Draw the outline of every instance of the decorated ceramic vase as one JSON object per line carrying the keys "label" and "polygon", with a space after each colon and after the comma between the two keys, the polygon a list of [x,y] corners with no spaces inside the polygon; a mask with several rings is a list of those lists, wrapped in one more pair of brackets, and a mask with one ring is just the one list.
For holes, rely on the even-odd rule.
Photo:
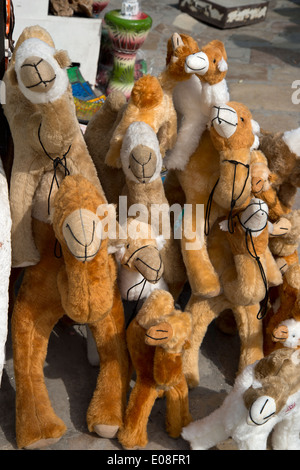
{"label": "decorated ceramic vase", "polygon": [[134,83],[135,77],[135,65],[137,52],[146,39],[152,25],[152,20],[150,16],[136,9],[138,2],[132,1],[125,1],[122,5],[122,10],[113,10],[106,13],[104,18],[110,39],[112,44],[114,60],[113,68],[106,92],[108,94],[115,90],[119,90],[129,99]]}
{"label": "decorated ceramic vase", "polygon": [[102,11],[103,10],[104,10],[109,3],[110,0],[100,0],[98,1],[94,1],[93,4],[93,14],[97,17],[99,16]]}

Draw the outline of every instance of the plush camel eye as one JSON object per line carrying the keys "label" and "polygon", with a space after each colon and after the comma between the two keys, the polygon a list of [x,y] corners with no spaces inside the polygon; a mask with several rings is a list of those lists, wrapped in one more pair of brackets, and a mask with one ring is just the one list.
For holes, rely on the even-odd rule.
{"label": "plush camel eye", "polygon": [[130,245],[128,243],[126,247],[128,249]]}
{"label": "plush camel eye", "polygon": [[242,117],[240,118],[242,122],[244,122],[244,118]]}
{"label": "plush camel eye", "polygon": [[216,63],[216,59],[215,60],[214,58],[213,63]]}

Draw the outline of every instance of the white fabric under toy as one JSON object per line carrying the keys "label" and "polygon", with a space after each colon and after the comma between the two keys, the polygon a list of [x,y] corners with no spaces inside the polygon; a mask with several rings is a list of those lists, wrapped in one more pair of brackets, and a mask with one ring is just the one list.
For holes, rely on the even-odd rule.
{"label": "white fabric under toy", "polygon": [[0,202],[1,200],[0,209],[0,386],[5,360],[5,348],[7,339],[8,323],[9,286],[9,281],[11,269],[11,218],[9,201],[7,180],[6,178],[1,159],[0,160]]}

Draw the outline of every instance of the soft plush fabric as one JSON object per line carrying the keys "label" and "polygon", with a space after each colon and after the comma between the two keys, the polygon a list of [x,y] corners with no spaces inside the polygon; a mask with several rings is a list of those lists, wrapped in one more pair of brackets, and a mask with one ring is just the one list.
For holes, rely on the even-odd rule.
{"label": "soft plush fabric", "polygon": [[[4,77],[6,88],[6,103],[3,107],[10,127],[14,145],[14,157],[10,185],[10,200],[12,219],[12,267],[23,267],[36,264],[40,258],[32,233],[32,214],[33,200],[38,190],[42,188],[46,192],[38,198],[47,201],[56,191],[60,180],[67,174],[83,174],[102,192],[95,168],[87,149],[76,116],[71,87],[68,83],[66,68],[69,64],[69,60],[65,52],[55,50],[52,39],[44,29],[37,26],[25,28],[18,40],[11,60]],[[26,60],[27,80],[30,68],[33,82],[36,76],[35,68],[42,59],[50,65],[55,73],[55,80],[51,82],[50,91],[48,82],[42,80],[43,88],[35,91],[35,87],[28,89],[23,83],[24,77],[20,72]],[[52,178],[47,185],[43,185],[42,181],[46,173],[51,174]]]}
{"label": "soft plush fabric", "polygon": [[8,329],[8,318],[9,296],[9,283],[11,268],[11,220],[7,181],[2,162],[0,159],[0,270],[1,274],[0,291],[0,386],[1,384],[2,373],[5,361],[5,351]]}
{"label": "soft plush fabric", "polygon": [[[86,179],[78,175],[66,177],[61,184],[54,201],[53,214],[53,227],[49,224],[33,219],[33,233],[41,258],[39,263],[26,269],[23,281],[14,306],[12,321],[12,333],[16,390],[16,434],[18,447],[39,448],[59,439],[66,430],[66,426],[53,410],[44,380],[43,368],[50,334],[57,321],[65,314],[77,323],[88,324],[94,337],[101,360],[101,365],[97,382],[87,413],[87,422],[89,430],[105,437],[114,437],[122,423],[128,383],[128,361],[125,336],[124,312],[121,298],[117,285],[117,267],[113,255],[108,253],[108,239],[102,238],[96,247],[90,242],[96,231],[89,228],[94,225],[97,208],[106,201],[95,187]],[[68,218],[70,234],[75,234],[79,245],[85,244],[85,258],[80,260],[78,253],[72,254],[68,246],[68,237],[64,236],[65,222]],[[72,226],[72,221],[77,221],[69,216],[81,211],[90,215],[85,219],[81,232]],[[61,258],[54,256],[55,239],[59,242],[62,252]],[[97,224],[101,224],[100,216]],[[91,238],[85,239],[89,233]]]}
{"label": "soft plush fabric", "polygon": [[300,388],[299,377],[299,351],[289,348],[284,348],[275,352],[255,363],[246,367],[236,380],[233,388],[229,393],[221,406],[209,415],[190,424],[183,429],[182,437],[189,442],[193,450],[204,450],[212,447],[231,436],[236,443],[239,450],[267,450],[267,440],[272,431],[271,441],[273,450],[299,450],[300,446],[299,433],[300,429],[299,412]]}
{"label": "soft plush fabric", "polygon": [[189,412],[188,390],[182,367],[182,355],[184,348],[188,347],[192,325],[190,315],[175,309],[173,297],[167,292],[156,289],[147,299],[135,318],[130,324],[127,331],[127,342],[133,366],[136,373],[136,382],[131,392],[125,414],[124,425],[118,433],[118,438],[123,447],[127,449],[134,449],[146,446],[148,441],[147,432],[147,423],[156,398],[163,393],[166,397],[166,429],[169,435],[174,438],[178,438],[183,427],[191,421],[191,416]]}
{"label": "soft plush fabric", "polygon": [[[200,139],[208,124],[213,106],[218,106],[228,102],[230,98],[225,78],[227,69],[227,56],[224,45],[221,41],[213,40],[202,48],[200,52],[196,51],[186,58],[185,67],[185,71],[191,75],[190,79],[178,83],[175,88],[173,94],[173,99],[175,108],[178,115],[179,129],[175,146],[169,151],[165,161],[165,164],[168,169],[173,169],[184,170],[189,159],[198,146]],[[190,43],[191,37],[184,35],[180,35],[181,39],[184,43]],[[167,55],[167,61],[171,59]]]}

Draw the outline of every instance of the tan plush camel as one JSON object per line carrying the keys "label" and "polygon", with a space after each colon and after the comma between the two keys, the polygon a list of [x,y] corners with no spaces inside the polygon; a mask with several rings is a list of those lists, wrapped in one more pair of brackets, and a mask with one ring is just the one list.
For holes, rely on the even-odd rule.
{"label": "tan plush camel", "polygon": [[131,393],[126,411],[124,423],[118,434],[118,439],[125,449],[143,447],[147,444],[147,423],[156,398],[163,392],[166,397],[166,429],[170,436],[175,438],[179,436],[183,427],[192,420],[189,412],[188,389],[182,367],[182,354],[184,349],[188,347],[192,326],[190,315],[175,309],[173,297],[167,291],[155,290],[147,299],[135,318],[130,324],[127,331],[127,342],[133,366],[136,372],[136,383]]}
{"label": "tan plush camel", "polygon": [[[93,334],[102,361],[96,387],[87,412],[88,429],[104,437],[114,437],[122,424],[128,381],[128,361],[126,345],[123,306],[117,284],[117,267],[113,255],[108,253],[108,239],[100,235],[106,233],[97,214],[98,206],[107,203],[94,186],[81,176],[67,176],[62,182],[54,202],[53,226],[34,219],[33,230],[41,258],[39,263],[26,269],[23,282],[14,307],[12,322],[12,331],[16,388],[16,426],[17,442],[19,447],[34,448],[41,447],[59,439],[67,428],[55,413],[51,405],[44,380],[43,369],[50,334],[57,321],[65,314],[77,323],[88,324]],[[54,246],[55,236],[61,245],[62,257],[58,259],[49,248],[49,242]]]}
{"label": "tan plush camel", "polygon": [[23,267],[36,264],[41,259],[32,233],[32,216],[49,224],[53,197],[62,179],[68,174],[82,174],[102,192],[95,167],[87,150],[76,115],[72,92],[66,69],[70,62],[66,52],[56,50],[52,39],[48,32],[39,26],[33,26],[24,29],[17,42],[10,62],[4,77],[6,88],[6,102],[3,106],[11,131],[14,145],[14,154],[10,185],[10,201],[12,217],[12,267]]}
{"label": "tan plush camel", "polygon": [[129,125],[134,122],[138,121],[142,121],[151,126],[157,135],[160,143],[160,151],[164,158],[166,151],[174,146],[177,134],[177,116],[173,102],[173,91],[178,82],[182,80],[187,80],[191,77],[184,69],[185,60],[187,56],[199,50],[197,43],[191,38],[184,44],[178,33],[174,33],[170,42],[171,46],[170,59],[167,63],[167,66],[158,77],[146,75],[139,79],[135,84],[132,90],[131,97],[119,122],[114,131],[110,141],[110,146],[105,158],[106,164],[112,167],[120,167],[120,152],[123,139]]}

